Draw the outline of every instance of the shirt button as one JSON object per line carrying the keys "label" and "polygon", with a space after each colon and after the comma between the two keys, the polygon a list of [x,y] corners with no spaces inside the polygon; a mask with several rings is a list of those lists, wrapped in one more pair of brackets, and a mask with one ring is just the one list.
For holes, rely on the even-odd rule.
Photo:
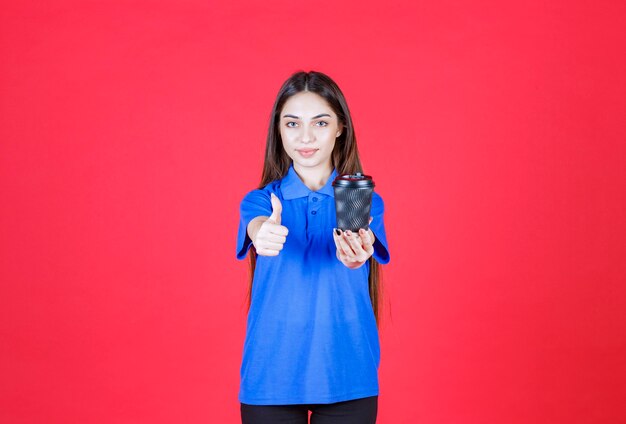
{"label": "shirt button", "polygon": [[317,202],[318,200],[318,198],[314,197],[312,199],[313,202]]}
{"label": "shirt button", "polygon": [[311,210],[311,214],[315,215],[317,213],[314,209],[312,212]]}

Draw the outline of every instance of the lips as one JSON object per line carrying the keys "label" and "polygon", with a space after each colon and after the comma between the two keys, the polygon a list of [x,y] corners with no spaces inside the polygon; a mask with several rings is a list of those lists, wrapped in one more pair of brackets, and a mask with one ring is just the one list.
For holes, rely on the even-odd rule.
{"label": "lips", "polygon": [[301,157],[305,158],[309,158],[315,155],[315,153],[320,149],[297,149],[297,151]]}

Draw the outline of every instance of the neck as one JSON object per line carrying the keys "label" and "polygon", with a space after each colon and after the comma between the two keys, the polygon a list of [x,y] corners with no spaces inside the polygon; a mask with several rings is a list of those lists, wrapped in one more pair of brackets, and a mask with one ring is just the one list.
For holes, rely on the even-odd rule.
{"label": "neck", "polygon": [[317,167],[312,168],[306,167],[301,167],[295,163],[293,165],[296,172],[304,184],[312,191],[317,191],[323,187],[332,173],[333,169],[332,165],[330,161],[326,164],[321,164]]}

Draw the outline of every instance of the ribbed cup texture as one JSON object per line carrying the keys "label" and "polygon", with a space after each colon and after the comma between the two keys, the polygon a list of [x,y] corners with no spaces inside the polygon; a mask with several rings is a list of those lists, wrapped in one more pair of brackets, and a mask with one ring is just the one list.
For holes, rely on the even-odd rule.
{"label": "ribbed cup texture", "polygon": [[334,187],[337,227],[344,231],[349,230],[357,233],[360,228],[368,230],[373,188],[358,188]]}

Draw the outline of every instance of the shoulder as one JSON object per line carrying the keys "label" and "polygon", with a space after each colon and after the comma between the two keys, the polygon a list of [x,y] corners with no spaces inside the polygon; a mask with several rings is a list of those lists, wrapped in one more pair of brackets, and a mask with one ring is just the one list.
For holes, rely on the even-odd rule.
{"label": "shoulder", "polygon": [[243,197],[241,201],[242,207],[249,204],[256,204],[265,206],[271,204],[271,193],[278,194],[277,192],[280,181],[273,181],[268,184],[262,188],[259,188],[248,191]]}
{"label": "shoulder", "polygon": [[384,208],[384,203],[383,199],[381,195],[374,191],[372,194],[372,208],[376,210],[383,210]]}

